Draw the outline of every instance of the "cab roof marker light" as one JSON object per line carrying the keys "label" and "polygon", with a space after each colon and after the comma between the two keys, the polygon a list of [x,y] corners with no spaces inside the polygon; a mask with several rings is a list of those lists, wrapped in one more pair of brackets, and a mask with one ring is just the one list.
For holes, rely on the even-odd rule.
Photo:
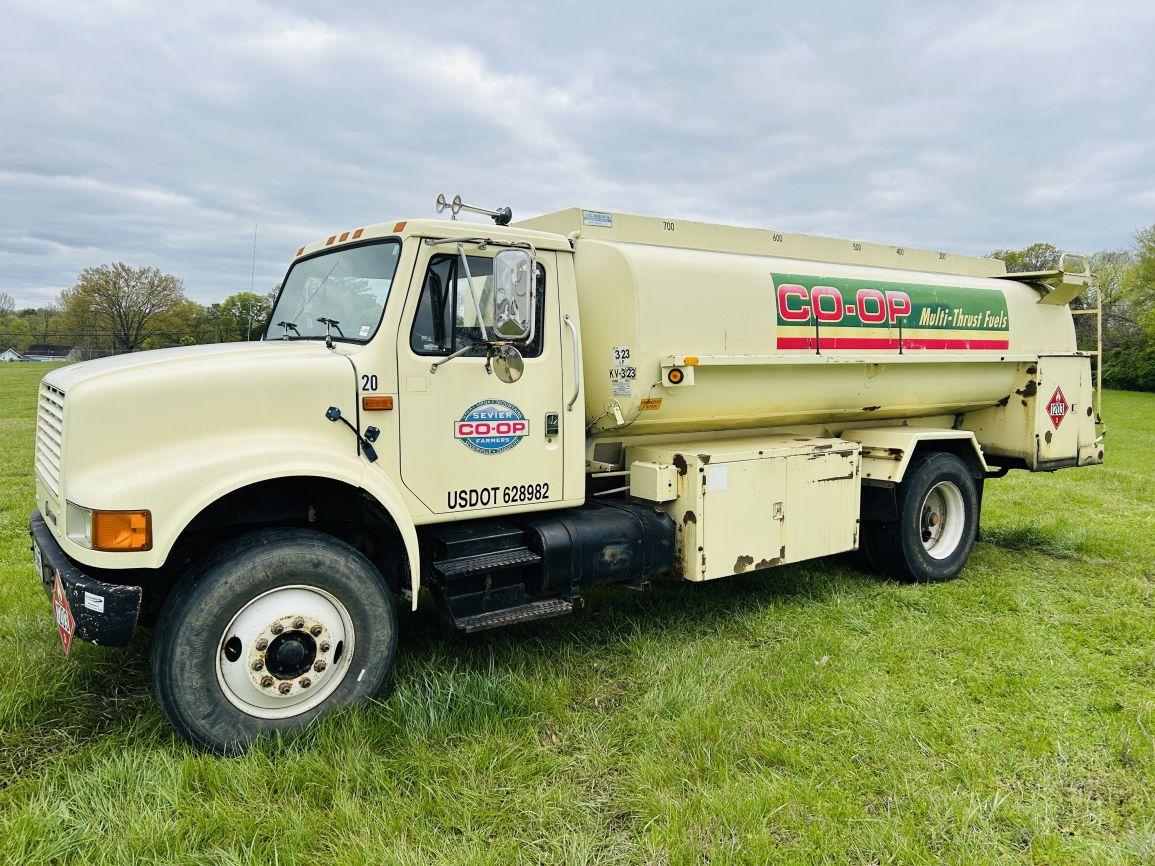
{"label": "cab roof marker light", "polygon": [[352,233],[352,239],[359,239],[362,235],[364,231],[364,228],[359,228]]}
{"label": "cab roof marker light", "polygon": [[328,238],[326,242],[326,246],[333,245],[336,240],[337,235],[333,235]]}
{"label": "cab roof marker light", "polygon": [[300,257],[304,252],[305,248],[306,247],[302,246],[297,250],[296,255],[296,257]]}
{"label": "cab roof marker light", "polygon": [[344,242],[350,237],[350,232],[346,231],[341,234],[339,238],[339,242]]}
{"label": "cab roof marker light", "polygon": [[403,231],[407,224],[407,221],[399,221],[394,225],[393,230],[394,233],[399,233]]}

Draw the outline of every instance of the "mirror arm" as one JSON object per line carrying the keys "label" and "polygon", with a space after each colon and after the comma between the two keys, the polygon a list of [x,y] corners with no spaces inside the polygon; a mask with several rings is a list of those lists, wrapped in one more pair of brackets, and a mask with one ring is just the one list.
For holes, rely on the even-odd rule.
{"label": "mirror arm", "polygon": [[477,296],[473,286],[472,277],[465,252],[463,243],[458,243],[458,249],[461,261],[464,268],[471,298],[476,312],[478,325],[481,335],[483,343],[489,343],[489,337],[485,327],[483,316]]}
{"label": "mirror arm", "polygon": [[448,355],[441,358],[431,363],[429,370],[430,374],[435,374],[440,366],[450,361],[462,356],[466,353],[478,347],[487,344],[483,343],[470,343]]}

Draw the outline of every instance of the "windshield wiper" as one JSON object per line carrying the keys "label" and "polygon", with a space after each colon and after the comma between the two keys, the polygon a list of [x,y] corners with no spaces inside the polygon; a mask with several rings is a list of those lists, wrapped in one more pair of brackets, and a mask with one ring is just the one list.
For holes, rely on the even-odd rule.
{"label": "windshield wiper", "polygon": [[339,321],[330,318],[322,317],[318,317],[316,321],[326,326],[325,344],[328,349],[333,349],[333,344],[330,329],[335,326],[341,338],[344,339],[344,335],[339,325]]}
{"label": "windshield wiper", "polygon": [[282,337],[282,339],[288,339],[287,332],[290,329],[296,333],[297,337],[301,337],[300,331],[294,323],[289,321],[282,321],[277,323],[277,326],[282,328],[286,332]]}
{"label": "windshield wiper", "polygon": [[333,327],[337,329],[339,336],[344,337],[339,321],[331,318],[320,317],[315,320],[321,324],[325,325],[327,329],[327,335],[330,327]]}

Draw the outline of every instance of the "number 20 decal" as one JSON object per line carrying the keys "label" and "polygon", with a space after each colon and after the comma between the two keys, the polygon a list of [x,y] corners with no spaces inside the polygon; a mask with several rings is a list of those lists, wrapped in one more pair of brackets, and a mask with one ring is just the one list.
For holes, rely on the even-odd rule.
{"label": "number 20 decal", "polygon": [[362,374],[361,379],[361,390],[366,391],[376,391],[378,388],[378,376],[375,374]]}

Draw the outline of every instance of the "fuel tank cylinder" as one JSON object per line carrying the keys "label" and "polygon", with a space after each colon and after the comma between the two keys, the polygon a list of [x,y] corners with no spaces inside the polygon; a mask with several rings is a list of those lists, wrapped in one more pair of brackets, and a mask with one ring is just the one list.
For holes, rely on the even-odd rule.
{"label": "fuel tank cylinder", "polygon": [[1072,316],[1067,305],[1040,304],[1041,290],[1006,278],[1003,261],[766,231],[608,214],[591,221],[571,210],[526,223],[568,234],[572,238],[581,320],[586,412],[593,437],[604,432],[618,438],[639,434],[938,416],[969,412],[1004,401],[1023,380],[1023,371],[1042,354],[1070,354],[1076,349]]}

